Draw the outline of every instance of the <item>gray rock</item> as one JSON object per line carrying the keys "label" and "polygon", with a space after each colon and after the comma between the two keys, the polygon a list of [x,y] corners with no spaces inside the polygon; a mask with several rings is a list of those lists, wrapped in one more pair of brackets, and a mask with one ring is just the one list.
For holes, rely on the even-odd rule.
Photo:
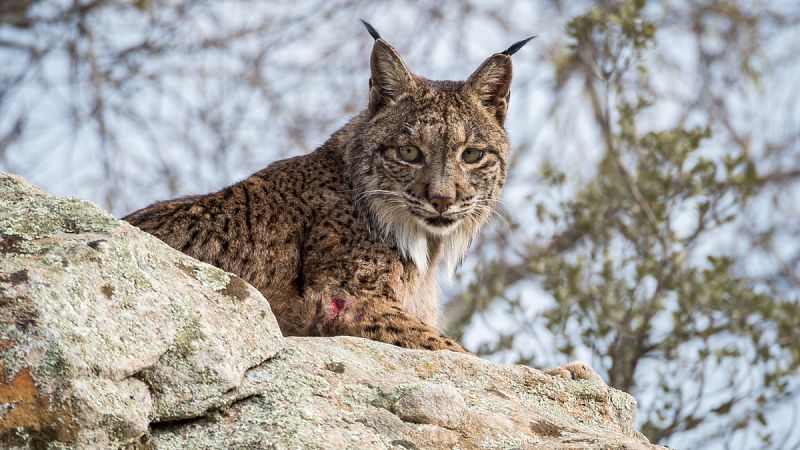
{"label": "gray rock", "polygon": [[[595,448],[635,449],[654,447],[632,430],[637,405],[631,396],[595,381],[575,381],[546,375],[530,367],[501,365],[470,356],[444,351],[409,350],[358,338],[338,337],[334,338],[287,338],[284,350],[271,360],[248,371],[242,387],[258,395],[222,409],[214,416],[173,427],[156,427],[146,442],[151,448],[176,450],[189,447],[214,448],[430,449]],[[454,402],[452,410],[446,408],[448,399]]]}
{"label": "gray rock", "polygon": [[457,428],[462,422],[467,412],[467,406],[465,400],[457,389],[447,384],[418,383],[400,387],[398,398],[392,409],[397,416],[408,422],[423,424],[432,424],[451,429]]}
{"label": "gray rock", "polygon": [[0,448],[57,448],[61,449],[316,448],[404,449],[443,448],[654,448],[633,429],[636,410],[635,399],[598,381],[576,381],[546,375],[528,367],[495,364],[469,355],[403,349],[358,338],[282,338],[265,298],[239,278],[187,257],[84,201],[51,197],[14,176],[0,175]]}
{"label": "gray rock", "polygon": [[148,431],[149,423],[196,416],[249,394],[235,390],[246,371],[276,354],[283,341],[266,299],[239,278],[190,258],[84,201],[51,197],[17,177],[3,175],[0,182],[0,382],[0,442],[28,446],[40,441],[54,440],[99,448],[136,439]]}

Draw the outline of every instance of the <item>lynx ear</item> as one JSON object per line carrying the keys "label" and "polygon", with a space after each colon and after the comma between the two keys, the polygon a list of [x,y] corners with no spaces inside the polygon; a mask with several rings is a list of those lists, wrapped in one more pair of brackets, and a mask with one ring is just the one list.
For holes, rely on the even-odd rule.
{"label": "lynx ear", "polygon": [[497,119],[499,123],[503,124],[507,113],[512,75],[512,67],[511,56],[529,41],[532,37],[515,43],[504,52],[495,54],[484,61],[481,65],[466,81],[463,90],[469,94],[476,96],[481,102]]}
{"label": "lynx ear", "polygon": [[506,116],[512,76],[512,66],[510,56],[502,54],[495,54],[482,63],[480,67],[465,81],[464,91],[478,98],[483,105],[497,118],[498,122],[502,125]]}
{"label": "lynx ear", "polygon": [[413,89],[415,85],[414,77],[394,48],[381,38],[372,26],[362,21],[371,35],[375,40],[371,55],[370,66],[371,70],[369,98],[369,110],[374,113],[384,106],[395,102],[400,95]]}

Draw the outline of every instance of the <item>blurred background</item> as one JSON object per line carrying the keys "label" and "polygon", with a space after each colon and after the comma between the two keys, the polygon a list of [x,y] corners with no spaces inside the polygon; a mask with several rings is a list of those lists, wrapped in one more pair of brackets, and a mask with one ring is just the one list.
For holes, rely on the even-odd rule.
{"label": "blurred background", "polygon": [[589,361],[612,386],[631,392],[639,402],[638,427],[652,441],[678,448],[800,448],[800,93],[800,4],[796,1],[669,0],[385,1],[3,0],[0,4],[0,170],[20,175],[54,194],[86,198],[120,216],[160,199],[212,191],[239,180],[277,159],[309,152],[367,104],[368,57],[372,41],[357,19],[369,20],[419,75],[439,79],[463,79],[491,54],[530,34],[539,36],[514,56],[514,80],[507,128],[512,141],[513,166],[503,200],[503,218],[489,225],[452,281],[443,277],[446,329],[469,349],[488,359],[545,368],[579,358]]}

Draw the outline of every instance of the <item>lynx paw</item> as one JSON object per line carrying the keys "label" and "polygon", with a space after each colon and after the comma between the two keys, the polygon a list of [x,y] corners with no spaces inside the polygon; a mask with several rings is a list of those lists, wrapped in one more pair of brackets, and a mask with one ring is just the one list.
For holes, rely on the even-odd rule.
{"label": "lynx paw", "polygon": [[563,378],[577,380],[590,380],[603,381],[601,377],[594,371],[589,364],[582,361],[574,361],[562,366],[544,371],[548,375],[563,377]]}

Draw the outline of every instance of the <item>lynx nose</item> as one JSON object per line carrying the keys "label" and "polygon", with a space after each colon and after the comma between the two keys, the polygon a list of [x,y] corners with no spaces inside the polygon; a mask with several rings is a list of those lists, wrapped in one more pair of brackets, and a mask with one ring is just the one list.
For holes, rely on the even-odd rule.
{"label": "lynx nose", "polygon": [[439,196],[434,196],[429,199],[429,203],[439,212],[443,212],[447,210],[451,206],[455,203],[455,199],[451,197]]}

